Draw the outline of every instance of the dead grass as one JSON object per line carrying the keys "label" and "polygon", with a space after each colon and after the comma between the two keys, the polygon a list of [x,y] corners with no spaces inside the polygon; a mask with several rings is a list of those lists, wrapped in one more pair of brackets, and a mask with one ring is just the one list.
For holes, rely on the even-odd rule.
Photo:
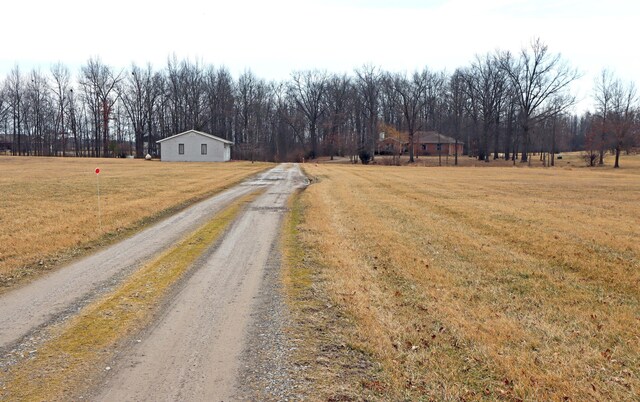
{"label": "dead grass", "polygon": [[396,400],[508,399],[513,400],[633,400],[640,392],[640,202],[640,157],[625,157],[622,169],[526,168],[498,167],[491,169],[456,167],[431,168],[306,164],[305,171],[318,180],[301,196],[306,209],[298,235],[299,247],[308,248],[318,261],[317,274],[331,304],[345,312],[351,327],[341,330],[351,348],[361,350],[383,369],[374,381],[350,382],[353,394],[375,393],[377,399]]}
{"label": "dead grass", "polygon": [[[271,166],[270,164],[238,162],[224,163],[166,163],[118,159],[56,158],[0,157],[0,266],[0,289],[52,267],[97,245],[107,243],[127,235],[151,221],[227,188],[247,177]],[[102,230],[99,226],[97,208],[97,178],[93,170],[100,166],[100,196],[102,219]]]}
{"label": "dead grass", "polygon": [[77,316],[53,331],[52,339],[39,347],[37,353],[31,354],[0,377],[0,400],[70,400],[81,391],[90,388],[92,380],[104,369],[104,364],[114,353],[117,344],[138,331],[149,323],[157,307],[169,290],[203,253],[206,249],[210,247],[229,225],[245,204],[250,202],[265,190],[259,190],[238,200],[192,234],[135,273],[117,289],[83,309]]}
{"label": "dead grass", "polygon": [[349,338],[355,336],[354,328],[350,323],[343,306],[334,304],[327,295],[326,280],[315,249],[306,247],[300,240],[305,224],[306,207],[300,199],[301,193],[297,193],[289,200],[289,210],[282,236],[283,266],[282,277],[286,294],[287,303],[290,308],[293,325],[288,330],[288,334],[295,347],[292,357],[297,377],[296,382],[302,386],[295,388],[299,399],[334,401],[347,401],[362,398],[370,400],[375,397],[375,392],[361,389],[359,384],[364,381],[368,381],[372,384],[381,384],[377,379],[377,373],[380,369],[372,363],[366,354],[349,344]]}

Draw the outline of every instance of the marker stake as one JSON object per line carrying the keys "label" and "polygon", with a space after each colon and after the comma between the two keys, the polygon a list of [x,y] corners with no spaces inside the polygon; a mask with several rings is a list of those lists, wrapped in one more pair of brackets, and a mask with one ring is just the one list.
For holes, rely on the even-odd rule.
{"label": "marker stake", "polygon": [[102,232],[101,217],[100,198],[99,176],[100,170],[100,169],[96,167],[95,172],[97,180],[97,192],[98,210],[99,226],[100,232]]}

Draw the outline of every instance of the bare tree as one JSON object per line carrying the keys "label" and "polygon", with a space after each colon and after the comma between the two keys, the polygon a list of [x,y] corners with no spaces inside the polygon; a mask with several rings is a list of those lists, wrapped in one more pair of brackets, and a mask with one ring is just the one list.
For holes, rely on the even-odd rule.
{"label": "bare tree", "polygon": [[95,142],[95,156],[100,156],[100,143],[102,143],[102,156],[109,156],[109,121],[112,107],[117,99],[116,86],[123,78],[123,70],[116,74],[110,67],[101,62],[99,58],[90,58],[85,66],[82,67],[82,78],[81,83],[85,90],[86,99],[90,102],[94,116]]}
{"label": "bare tree", "polygon": [[422,127],[429,130],[441,131],[441,126],[443,111],[446,104],[446,90],[445,85],[447,81],[447,78],[443,72],[433,72],[426,69],[424,70],[425,78],[425,94],[424,92],[425,102],[422,118],[423,120]]}
{"label": "bare tree", "polygon": [[233,123],[235,98],[234,89],[234,83],[230,73],[225,68],[215,69],[211,66],[205,73],[205,92],[207,100],[208,111],[206,121],[209,132],[226,139],[233,140]]}
{"label": "bare tree", "polygon": [[379,68],[369,65],[365,65],[360,68],[355,70],[356,77],[355,84],[366,123],[364,126],[363,134],[360,140],[359,148],[366,149],[374,158],[375,145],[377,140],[377,132],[379,109],[380,95],[382,75]]}
{"label": "bare tree", "polygon": [[[145,157],[144,146],[145,132],[149,133],[151,129],[152,117],[155,101],[157,97],[156,87],[153,82],[154,76],[150,64],[145,71],[136,65],[132,65],[130,76],[118,85],[119,96],[121,100],[133,128],[134,133],[135,153],[137,157]],[[150,135],[148,140],[151,141]]]}
{"label": "bare tree", "polygon": [[22,109],[24,85],[22,75],[18,66],[16,65],[10,72],[5,84],[8,101],[11,112],[12,130],[12,155],[22,155],[22,147],[21,140],[22,134],[21,130],[22,126]]}
{"label": "bare tree", "polygon": [[318,143],[317,132],[318,122],[324,111],[325,102],[323,101],[327,88],[327,73],[315,70],[314,71],[294,72],[292,75],[292,81],[289,87],[290,93],[297,106],[307,119],[311,146],[310,158],[316,158],[318,155]]}
{"label": "bare tree", "polygon": [[490,136],[493,131],[496,141],[495,148],[497,148],[498,131],[500,126],[501,111],[506,89],[506,77],[504,71],[500,67],[497,59],[488,54],[483,57],[477,56],[469,71],[468,78],[468,83],[471,97],[475,99],[478,105],[480,118],[482,122],[482,134],[479,154],[478,159],[488,162],[490,153],[489,146]]}
{"label": "bare tree", "polygon": [[327,104],[326,108],[328,117],[326,120],[326,134],[325,139],[327,144],[326,151],[330,156],[333,161],[338,144],[344,143],[344,136],[347,130],[346,128],[350,111],[350,101],[354,96],[352,83],[348,76],[344,75],[340,76],[335,75],[329,79],[326,100]]}
{"label": "bare tree", "polygon": [[251,143],[254,138],[252,119],[257,107],[257,96],[258,78],[249,70],[247,70],[239,77],[236,88],[236,104],[237,116],[236,143],[245,144]]}
{"label": "bare tree", "polygon": [[531,44],[530,48],[523,48],[516,59],[509,52],[503,52],[499,59],[501,67],[508,76],[516,94],[520,112],[520,123],[522,130],[523,148],[521,162],[527,162],[531,130],[534,125],[550,117],[564,112],[575,103],[575,98],[568,94],[569,85],[579,77],[579,73],[565,62],[560,55],[550,53],[547,45],[539,39],[535,39]]}
{"label": "bare tree", "polygon": [[206,88],[205,72],[200,64],[184,60],[179,62],[174,54],[173,58],[169,58],[166,71],[167,75],[166,77],[167,85],[166,92],[169,117],[171,124],[170,132],[173,134],[190,129],[201,130],[205,125],[204,111],[207,109],[203,106],[206,99],[205,87]]}
{"label": "bare tree", "polygon": [[607,120],[609,116],[612,104],[612,100],[614,88],[618,84],[609,70],[603,69],[597,78],[594,83],[594,97],[596,110],[597,126],[600,130],[599,139],[599,165],[604,165],[604,159],[605,149],[607,145],[609,124]]}
{"label": "bare tree", "polygon": [[598,151],[597,138],[600,136],[601,130],[598,129],[597,118],[589,114],[587,114],[584,118],[583,126],[585,133],[583,157],[588,166],[594,167],[598,158]]}
{"label": "bare tree", "polygon": [[272,91],[275,104],[275,111],[274,118],[277,122],[273,125],[278,129],[278,155],[287,157],[293,160],[300,161],[304,158],[305,135],[304,133],[307,126],[307,119],[303,113],[298,107],[293,97],[288,83],[281,83],[273,86]]}
{"label": "bare tree", "polygon": [[626,147],[632,145],[634,137],[638,128],[637,126],[638,106],[638,94],[635,86],[632,81],[625,85],[617,79],[612,89],[612,105],[610,113],[611,129],[613,146],[615,150],[615,159],[614,168],[620,168],[619,162],[621,150]]}
{"label": "bare tree", "polygon": [[516,130],[518,117],[518,103],[512,87],[509,85],[507,90],[504,111],[505,120],[504,143],[504,156],[505,160],[509,160],[511,156],[514,166],[517,155],[517,148],[519,136],[518,135],[518,130]]}
{"label": "bare tree", "polygon": [[262,108],[266,93],[265,83],[257,78],[249,69],[239,77],[236,90],[236,104],[237,116],[236,123],[237,127],[236,132],[236,143],[246,147],[245,150],[249,152],[249,159],[253,162],[256,158],[256,153],[260,147],[259,140],[260,130],[264,116]]}
{"label": "bare tree", "polygon": [[183,90],[185,110],[184,108],[186,126],[185,129],[192,129],[201,130],[203,126],[203,119],[204,79],[204,72],[202,67],[199,62],[191,63],[187,61],[183,61],[181,65],[181,77]]}
{"label": "bare tree", "polygon": [[480,155],[480,136],[479,132],[480,110],[480,100],[474,88],[474,73],[468,68],[463,68],[465,69],[458,70],[463,83],[461,87],[466,97],[466,101],[464,104],[465,113],[468,121],[466,135],[467,155],[476,157]]}
{"label": "bare tree", "polygon": [[68,103],[68,95],[70,88],[70,82],[71,76],[69,70],[66,66],[59,62],[51,66],[51,72],[53,79],[53,87],[52,89],[56,97],[58,116],[56,127],[56,131],[60,133],[61,137],[61,154],[64,158],[67,147],[66,140],[65,109]]}
{"label": "bare tree", "polygon": [[455,140],[455,159],[454,164],[458,166],[458,142],[462,135],[462,127],[465,115],[465,105],[467,101],[467,97],[464,90],[465,80],[463,74],[460,70],[456,70],[450,78],[449,81],[447,96],[447,102],[449,110],[450,122],[450,134]]}
{"label": "bare tree", "polygon": [[71,130],[74,140],[74,151],[76,157],[80,156],[81,152],[81,148],[80,143],[78,137],[78,125],[77,116],[75,112],[76,110],[76,100],[74,96],[74,89],[70,87],[69,92],[69,118],[71,126]]}
{"label": "bare tree", "polygon": [[46,129],[47,124],[48,92],[46,78],[37,70],[32,70],[29,76],[29,80],[26,86],[26,104],[28,107],[25,114],[25,128],[28,135],[27,149],[27,153],[42,156],[49,156],[52,152],[52,140],[50,134]]}
{"label": "bare tree", "polygon": [[427,99],[423,96],[427,82],[428,70],[425,69],[422,73],[414,72],[410,78],[398,74],[393,78],[394,88],[400,98],[400,105],[407,125],[408,133],[410,163],[415,162],[414,138],[415,132],[421,128],[419,119],[419,115],[425,104]]}
{"label": "bare tree", "polygon": [[[8,125],[9,117],[8,119],[9,111],[9,104],[7,98],[7,91],[5,85],[0,85],[0,124],[3,128],[2,127],[2,131],[5,137],[8,132]],[[2,143],[2,151],[5,151],[5,147],[9,144]],[[6,137],[2,140],[6,141]]]}

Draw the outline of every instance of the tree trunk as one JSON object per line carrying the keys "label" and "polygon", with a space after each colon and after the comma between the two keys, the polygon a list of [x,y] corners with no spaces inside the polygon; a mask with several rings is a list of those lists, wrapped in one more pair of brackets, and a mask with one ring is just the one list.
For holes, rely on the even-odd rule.
{"label": "tree trunk", "polygon": [[62,144],[61,143],[62,150],[62,157],[65,157],[66,145],[66,139],[65,135],[66,131],[64,123],[64,109],[65,108],[61,107],[61,124]]}
{"label": "tree trunk", "polygon": [[144,135],[142,131],[138,129],[135,134],[135,149],[136,157],[138,158],[142,158],[145,156],[144,153]]}
{"label": "tree trunk", "polygon": [[457,167],[458,163],[458,141],[456,137],[455,150],[455,161],[454,163]]}
{"label": "tree trunk", "polygon": [[526,124],[523,128],[523,139],[522,143],[521,162],[525,164],[528,160],[528,152],[529,132],[529,128]]}
{"label": "tree trunk", "polygon": [[489,161],[490,156],[489,149],[489,126],[488,124],[484,124],[483,129],[483,140],[481,156],[482,156],[482,160],[486,162],[487,164]]}
{"label": "tree trunk", "polygon": [[[72,129],[74,138],[74,142],[75,154],[77,158],[80,154],[79,144],[78,142],[77,133],[75,127],[74,127]],[[73,125],[75,126],[75,124]]]}
{"label": "tree trunk", "polygon": [[601,165],[605,164],[604,163],[605,143],[606,138],[606,134],[603,132],[601,136],[601,141],[599,153],[599,160],[598,164]]}
{"label": "tree trunk", "polygon": [[108,158],[109,154],[109,138],[108,127],[109,111],[109,107],[106,100],[103,103],[103,156]]}
{"label": "tree trunk", "polygon": [[619,159],[621,151],[621,148],[619,144],[617,144],[615,148],[615,159],[614,168],[619,168]]}
{"label": "tree trunk", "polygon": [[556,140],[556,125],[554,120],[552,132],[551,149],[550,164],[551,166],[555,166],[555,162]]}
{"label": "tree trunk", "polygon": [[496,130],[495,128],[494,145],[494,155],[493,159],[495,160],[499,159],[499,147],[500,127],[500,116],[499,118],[500,113],[498,113],[498,117],[496,117],[495,124]]}
{"label": "tree trunk", "polygon": [[[147,152],[148,154],[153,156],[154,154],[155,146],[153,133],[152,120],[152,108],[148,107],[148,116],[147,114],[148,121],[148,128],[147,126],[148,133]],[[144,140],[142,140],[142,146],[144,149]]]}
{"label": "tree trunk", "polygon": [[[17,149],[18,147],[17,153],[19,157],[22,153],[21,138],[21,128],[20,113],[18,110],[17,126],[18,130],[17,131]],[[14,134],[15,132],[15,127],[14,129]]]}
{"label": "tree trunk", "polygon": [[414,133],[412,128],[409,133],[409,154],[410,158],[409,161],[410,163],[414,163]]}
{"label": "tree trunk", "polygon": [[311,123],[310,126],[310,134],[312,146],[312,154],[311,154],[309,159],[315,159],[317,155],[317,140],[316,127],[315,123]]}

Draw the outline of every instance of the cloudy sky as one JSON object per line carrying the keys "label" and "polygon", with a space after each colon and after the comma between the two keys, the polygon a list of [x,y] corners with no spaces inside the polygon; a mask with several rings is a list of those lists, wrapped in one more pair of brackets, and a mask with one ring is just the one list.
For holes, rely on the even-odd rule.
{"label": "cloudy sky", "polygon": [[467,65],[476,54],[484,54],[498,49],[516,52],[537,36],[582,72],[583,76],[575,87],[576,94],[582,99],[581,108],[588,108],[594,77],[605,67],[614,71],[620,78],[640,83],[640,44],[639,40],[640,1],[634,0],[358,0],[228,0],[223,2],[208,0],[149,1],[143,0],[20,0],[1,5],[0,38],[0,81],[17,63],[23,72],[36,67],[47,72],[52,63],[62,61],[75,71],[90,57],[98,56],[106,63],[115,67],[151,63],[158,68],[164,66],[170,54],[219,66],[224,65],[236,76],[247,68],[264,79],[285,79],[295,70],[316,68],[334,72],[348,72],[364,64],[373,64],[389,71],[411,71],[424,68],[452,71],[457,67]]}

